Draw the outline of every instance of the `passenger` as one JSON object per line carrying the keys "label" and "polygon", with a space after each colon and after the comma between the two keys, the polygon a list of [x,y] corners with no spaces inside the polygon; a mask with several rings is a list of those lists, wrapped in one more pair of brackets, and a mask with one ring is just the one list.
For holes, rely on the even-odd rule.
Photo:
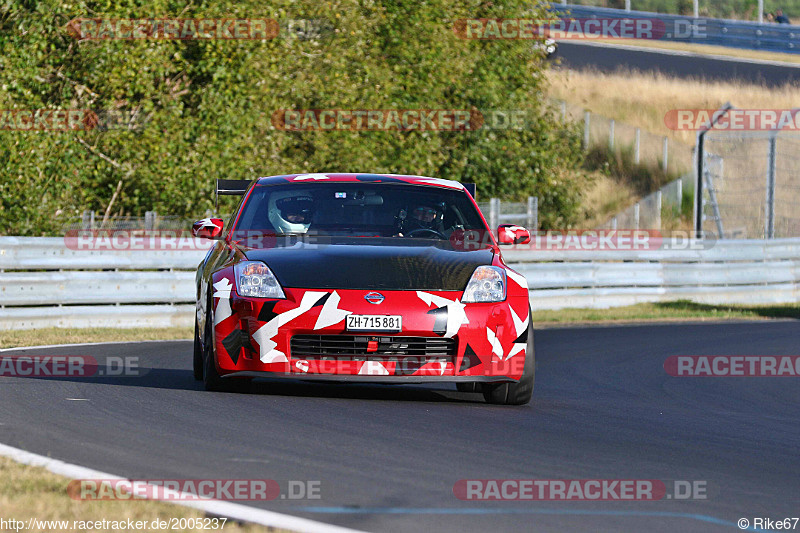
{"label": "passenger", "polygon": [[444,205],[435,206],[430,204],[420,204],[409,210],[410,216],[405,215],[405,210],[401,210],[399,217],[400,232],[399,236],[409,236],[413,232],[415,237],[429,237],[437,233],[443,235],[444,233],[443,217]]}

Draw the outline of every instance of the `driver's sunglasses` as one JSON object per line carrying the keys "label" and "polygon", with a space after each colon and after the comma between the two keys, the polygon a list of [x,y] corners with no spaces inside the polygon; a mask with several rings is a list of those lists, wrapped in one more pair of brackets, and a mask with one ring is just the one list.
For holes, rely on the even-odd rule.
{"label": "driver's sunglasses", "polygon": [[419,208],[415,208],[414,213],[420,215],[427,215],[429,216],[434,215],[438,212],[436,210],[432,208],[418,207]]}

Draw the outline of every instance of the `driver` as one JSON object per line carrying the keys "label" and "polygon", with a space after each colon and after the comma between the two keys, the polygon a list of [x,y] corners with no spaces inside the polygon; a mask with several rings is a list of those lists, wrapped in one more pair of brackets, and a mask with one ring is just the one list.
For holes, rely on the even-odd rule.
{"label": "driver", "polygon": [[309,227],[314,214],[314,201],[312,196],[304,191],[287,191],[283,192],[276,192],[270,195],[268,207],[268,218],[278,234],[299,233],[306,233]]}
{"label": "driver", "polygon": [[402,234],[406,236],[415,231],[418,235],[422,236],[426,234],[430,235],[430,232],[424,232],[420,230],[431,230],[442,235],[444,231],[443,218],[443,205],[437,205],[425,203],[417,205],[408,211],[408,215],[404,221]]}

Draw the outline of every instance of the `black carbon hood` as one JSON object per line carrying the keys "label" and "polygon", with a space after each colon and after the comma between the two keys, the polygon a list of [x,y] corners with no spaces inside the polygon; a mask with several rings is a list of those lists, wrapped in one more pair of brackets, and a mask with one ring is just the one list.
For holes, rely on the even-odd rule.
{"label": "black carbon hood", "polygon": [[303,288],[385,290],[464,290],[476,266],[492,264],[493,252],[490,248],[466,251],[454,250],[447,241],[437,241],[413,239],[403,240],[393,239],[349,239],[316,244],[308,244],[303,242],[285,243],[278,242],[274,247],[257,249],[243,249],[247,259],[265,262],[273,272],[282,286],[290,288]]}

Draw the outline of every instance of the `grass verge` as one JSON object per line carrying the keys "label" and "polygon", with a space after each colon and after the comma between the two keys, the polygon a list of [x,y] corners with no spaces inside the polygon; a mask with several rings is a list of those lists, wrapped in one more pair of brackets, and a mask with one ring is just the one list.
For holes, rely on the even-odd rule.
{"label": "grass verge", "polygon": [[75,329],[65,328],[49,328],[26,330],[0,331],[0,349],[23,346],[98,342],[158,340],[191,339],[194,331],[190,328],[172,327],[174,328],[134,328],[130,329],[100,328]]}
{"label": "grass verge", "polygon": [[800,319],[800,305],[776,305],[758,306],[736,305],[714,305],[697,303],[685,300],[673,301],[675,302],[644,303],[630,306],[607,309],[571,309],[535,311],[532,318],[536,324],[562,324],[588,322],[615,322],[677,320],[715,320],[738,319],[772,319],[785,318]]}
{"label": "grass verge", "polygon": [[[97,528],[80,527],[80,522],[117,521],[126,523],[129,519],[134,522],[143,521],[152,524],[153,520],[168,521],[175,519],[201,519],[207,517],[203,512],[163,502],[138,500],[102,501],[86,501],[74,500],[67,494],[68,478],[54,474],[41,467],[23,465],[4,457],[0,457],[0,507],[3,519],[7,522],[12,519],[25,522],[24,531],[38,532],[65,531],[102,531]],[[252,524],[244,524],[228,520],[222,530],[228,533],[256,533],[285,531]],[[67,524],[39,524],[27,530],[27,521],[33,518],[42,521],[59,521]],[[201,529],[177,528],[169,531],[205,531]],[[149,527],[141,531],[155,531]]]}

